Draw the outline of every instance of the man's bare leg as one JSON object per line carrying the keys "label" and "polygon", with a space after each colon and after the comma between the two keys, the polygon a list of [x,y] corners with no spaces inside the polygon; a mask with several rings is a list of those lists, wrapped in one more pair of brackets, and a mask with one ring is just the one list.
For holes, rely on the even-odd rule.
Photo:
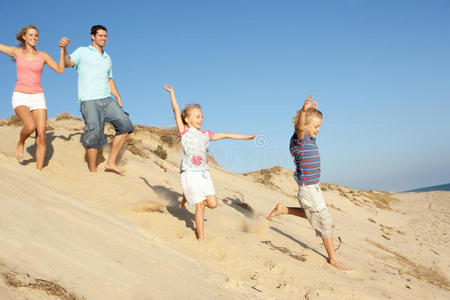
{"label": "man's bare leg", "polygon": [[125,143],[128,133],[125,133],[120,135],[116,135],[113,140],[110,154],[108,160],[105,165],[105,170],[108,170],[116,172],[121,174],[126,172],[126,170],[121,169],[117,166],[116,161],[118,155],[120,151]]}
{"label": "man's bare leg", "polygon": [[91,148],[87,149],[88,160],[89,170],[91,172],[96,172],[97,168],[97,163],[98,149],[94,148]]}
{"label": "man's bare leg", "polygon": [[348,267],[341,263],[341,262],[337,260],[334,248],[332,237],[323,237],[322,239],[329,258],[329,263],[336,268],[340,270],[350,270],[352,269]]}
{"label": "man's bare leg", "polygon": [[303,209],[298,207],[287,207],[283,204],[282,203],[278,203],[276,206],[269,215],[268,217],[267,215],[267,219],[270,220],[274,217],[275,217],[281,214],[287,214],[294,215],[299,217],[306,218],[305,214]]}

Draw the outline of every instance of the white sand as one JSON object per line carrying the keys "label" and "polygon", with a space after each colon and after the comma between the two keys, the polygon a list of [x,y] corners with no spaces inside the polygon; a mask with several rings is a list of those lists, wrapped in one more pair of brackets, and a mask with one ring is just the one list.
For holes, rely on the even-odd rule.
{"label": "white sand", "polygon": [[[364,193],[340,186],[329,186],[324,194],[335,222],[335,244],[339,235],[343,241],[337,253],[340,259],[355,270],[343,272],[336,270],[326,262],[324,248],[306,220],[290,216],[279,216],[269,223],[265,218],[278,201],[290,206],[297,206],[296,185],[290,171],[284,170],[272,175],[270,186],[255,182],[255,176],[234,174],[213,165],[211,172],[219,199],[219,208],[206,211],[205,231],[207,239],[201,242],[196,241],[193,226],[194,207],[176,208],[181,196],[178,169],[179,156],[177,148],[169,149],[167,161],[156,158],[150,151],[160,144],[167,148],[156,135],[137,133],[150,157],[146,160],[125,151],[119,164],[128,170],[125,177],[103,172],[103,161],[97,174],[89,174],[80,141],[82,122],[73,120],[56,121],[51,119],[48,124],[54,129],[48,131],[48,164],[42,172],[36,171],[29,152],[34,141],[31,137],[26,144],[25,166],[18,164],[13,155],[20,127],[0,126],[1,195],[0,206],[0,271],[20,278],[43,279],[57,283],[74,295],[88,299],[247,299],[446,299],[450,297],[448,272],[450,265],[449,238],[447,234],[450,222],[450,192],[396,195],[400,200],[391,204],[392,209],[378,207]],[[0,279],[0,299],[53,299],[43,291],[27,287],[15,288]]]}

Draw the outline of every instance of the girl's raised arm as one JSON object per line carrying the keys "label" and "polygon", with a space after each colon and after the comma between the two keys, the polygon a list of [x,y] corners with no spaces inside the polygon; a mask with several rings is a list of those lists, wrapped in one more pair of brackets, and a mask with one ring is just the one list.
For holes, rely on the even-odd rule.
{"label": "girl's raised arm", "polygon": [[167,90],[170,94],[171,98],[171,102],[175,118],[177,126],[178,132],[180,134],[182,134],[184,130],[184,125],[181,117],[181,113],[177,102],[175,97],[175,93],[173,88],[169,85],[165,84],[167,85],[164,85],[164,89]]}
{"label": "girl's raised arm", "polygon": [[0,52],[4,53],[5,54],[13,57],[16,58],[16,53],[18,49],[17,47],[8,46],[1,44],[0,45]]}
{"label": "girl's raised arm", "polygon": [[254,139],[257,135],[257,134],[248,135],[233,133],[214,133],[214,135],[211,141],[217,141],[223,139],[227,139],[246,140],[250,140]]}

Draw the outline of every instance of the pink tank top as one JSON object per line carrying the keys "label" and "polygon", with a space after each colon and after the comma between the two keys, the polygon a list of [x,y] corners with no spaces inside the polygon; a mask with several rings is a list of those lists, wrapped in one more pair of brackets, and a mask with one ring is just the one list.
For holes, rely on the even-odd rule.
{"label": "pink tank top", "polygon": [[34,93],[44,93],[41,85],[41,76],[44,65],[41,51],[39,51],[38,59],[31,61],[24,60],[22,56],[24,49],[20,49],[16,58],[17,76],[17,81],[14,90],[19,92],[36,94]]}

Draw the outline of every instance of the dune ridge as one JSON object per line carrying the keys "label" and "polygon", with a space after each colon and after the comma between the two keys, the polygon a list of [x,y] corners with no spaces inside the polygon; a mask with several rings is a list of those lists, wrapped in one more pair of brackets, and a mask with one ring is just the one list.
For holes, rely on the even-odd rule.
{"label": "dune ridge", "polygon": [[[20,126],[14,119],[0,121],[0,132],[4,138],[0,148],[2,198],[0,202],[0,299],[171,299],[178,297],[189,299],[447,299],[450,294],[450,284],[445,270],[450,269],[449,238],[446,233],[450,222],[450,192],[441,192],[393,194],[380,191],[361,191],[333,184],[322,184],[324,195],[335,223],[335,242],[339,258],[355,270],[343,272],[335,270],[326,262],[324,250],[307,221],[290,216],[282,216],[269,223],[265,218],[278,201],[290,206],[297,206],[296,184],[292,178],[292,171],[279,167],[242,174],[233,174],[212,163],[211,171],[219,201],[219,207],[206,213],[205,231],[207,239],[199,243],[194,236],[194,207],[176,208],[182,192],[179,183],[179,143],[173,129],[137,126],[120,158],[119,165],[128,170],[125,176],[102,172],[104,159],[99,159],[99,173],[89,174],[85,160],[85,152],[79,141],[84,122],[69,115],[62,115],[48,121],[46,166],[42,172],[36,171],[32,156],[34,139],[28,139],[23,165],[12,158]],[[106,157],[109,147],[105,146],[102,157]],[[110,140],[113,128],[106,128]]]}

